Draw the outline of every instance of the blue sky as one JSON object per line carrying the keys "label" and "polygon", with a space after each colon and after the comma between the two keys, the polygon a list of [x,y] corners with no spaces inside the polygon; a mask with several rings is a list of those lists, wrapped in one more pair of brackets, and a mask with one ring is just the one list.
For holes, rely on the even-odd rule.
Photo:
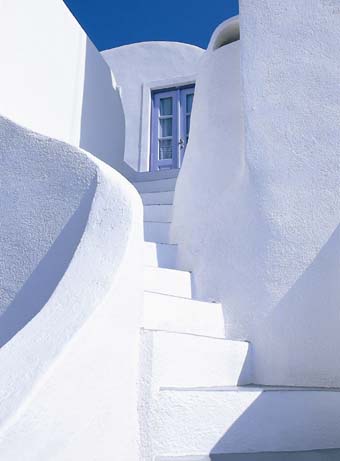
{"label": "blue sky", "polygon": [[64,0],[67,5],[99,50],[107,49],[126,44],[143,41],[158,40],[180,41],[197,45],[206,48],[210,37],[216,26],[225,19],[238,13],[238,0],[124,0]]}

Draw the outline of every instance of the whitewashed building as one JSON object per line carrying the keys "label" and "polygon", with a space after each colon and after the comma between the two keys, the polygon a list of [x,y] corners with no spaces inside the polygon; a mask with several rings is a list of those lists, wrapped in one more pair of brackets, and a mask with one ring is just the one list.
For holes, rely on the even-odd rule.
{"label": "whitewashed building", "polygon": [[184,43],[150,42],[128,45],[99,53],[61,0],[0,0],[0,225],[0,459],[6,461],[302,461],[340,460],[340,72],[340,12],[336,0],[240,1],[240,16],[225,20],[213,33],[207,51]]}

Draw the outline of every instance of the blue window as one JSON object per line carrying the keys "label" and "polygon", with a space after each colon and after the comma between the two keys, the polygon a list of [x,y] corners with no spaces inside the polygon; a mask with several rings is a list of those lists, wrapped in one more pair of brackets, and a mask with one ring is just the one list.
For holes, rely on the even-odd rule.
{"label": "blue window", "polygon": [[191,115],[194,93],[194,85],[177,88],[173,88],[165,90],[160,90],[152,92],[152,107],[151,138],[150,169],[153,171],[165,169],[180,168],[189,136]]}

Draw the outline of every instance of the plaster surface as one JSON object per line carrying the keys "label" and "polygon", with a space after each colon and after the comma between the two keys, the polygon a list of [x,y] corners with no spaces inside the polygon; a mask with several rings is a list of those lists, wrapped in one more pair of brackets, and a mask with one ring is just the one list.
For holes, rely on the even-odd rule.
{"label": "plaster surface", "polygon": [[294,452],[279,452],[245,453],[243,454],[237,453],[217,455],[212,454],[209,456],[164,456],[157,457],[155,461],[337,461],[340,456],[340,450],[318,450]]}
{"label": "plaster surface", "polygon": [[29,2],[22,0],[3,0],[1,4],[0,33],[0,48],[2,64],[2,71],[0,77],[0,90],[1,98],[0,113],[37,132],[75,144],[79,138],[82,86],[86,41],[85,34],[62,1],[54,0],[33,0]]}
{"label": "plaster surface", "polygon": [[[192,270],[194,291],[199,299],[212,300],[223,300],[225,309],[228,313],[226,333],[228,337],[235,339],[247,339],[247,335],[239,333],[246,327],[246,316],[252,317],[251,309],[244,308],[242,314],[238,307],[230,310],[229,298],[238,287],[235,283],[242,279],[242,288],[247,287],[243,294],[248,297],[249,287],[252,283],[252,274],[247,274],[242,258],[246,264],[247,251],[252,244],[251,236],[245,247],[240,243],[239,235],[247,230],[253,218],[251,193],[243,195],[239,201],[235,200],[240,183],[247,180],[243,144],[243,114],[241,102],[240,57],[240,42],[236,42],[215,51],[209,50],[203,56],[198,73],[192,116],[190,136],[183,164],[178,177],[175,191],[172,226],[172,240],[178,243],[178,268]],[[241,217],[236,220],[232,213],[233,208],[240,211]],[[230,323],[236,332],[231,331]]]}
{"label": "plaster surface", "polygon": [[265,7],[262,1],[241,1],[241,40],[213,51],[210,45],[199,70],[192,119],[191,136],[175,192],[172,240],[180,242],[178,251],[180,267],[193,270],[195,289],[203,299],[218,299],[224,306],[225,331],[228,338],[250,340],[254,347],[256,383],[336,387],[340,385],[339,330],[339,260],[340,166],[339,157],[340,137],[338,129],[340,106],[338,61],[340,16],[329,3],[316,0],[284,4],[277,0]]}
{"label": "plaster surface", "polygon": [[[141,43],[103,52],[111,71],[60,0],[0,1],[0,51],[4,60],[0,81],[0,112],[50,137],[34,133],[0,117],[1,202],[0,267],[0,458],[7,461],[42,460],[131,460],[153,456],[209,454],[216,460],[257,451],[270,460],[277,450],[291,450],[292,459],[307,458],[297,450],[311,450],[309,459],[338,454],[337,450],[321,453],[316,448],[339,448],[339,393],[336,389],[234,388],[244,373],[248,344],[226,342],[223,338],[251,340],[253,365],[244,382],[278,385],[340,387],[339,328],[340,193],[339,130],[339,16],[331,1],[302,0],[298,4],[241,0],[241,40],[222,46],[224,39],[235,35],[235,19],[221,24],[213,36],[207,52],[183,43]],[[199,299],[222,302],[210,303],[156,293],[145,293],[144,327],[156,330],[142,335],[142,345],[146,351],[138,373],[139,330],[142,323],[142,205],[135,189],[108,165],[130,174],[149,168],[144,129],[148,135],[151,89],[180,84],[198,73],[190,140],[175,192],[173,225],[166,221],[166,240],[179,242],[177,265],[193,272],[194,294]],[[156,193],[161,204],[172,202],[172,193],[149,190],[156,184],[138,184],[147,204]],[[175,265],[173,250],[162,255],[156,246],[151,259],[156,266],[161,258]],[[166,292],[181,288],[162,277],[152,280]],[[168,188],[177,172],[165,173],[159,190]],[[209,357],[203,377],[200,361],[205,352]],[[144,427],[139,441],[137,404]],[[88,149],[106,164],[74,146]],[[145,391],[138,403],[137,385]],[[73,147],[50,136],[71,142]],[[144,172],[143,179],[156,179]]]}
{"label": "plaster surface", "polygon": [[0,90],[0,113],[36,132],[82,147],[119,170],[123,159],[125,121],[120,97],[112,73],[101,56],[62,0],[2,0],[0,20],[0,51],[1,59]]}
{"label": "plaster surface", "polygon": [[314,390],[271,390],[239,388],[232,387],[228,389],[162,389],[152,409],[152,431],[154,453],[164,457],[169,454],[175,456],[211,454],[216,455],[243,453],[279,452],[339,448],[339,416],[340,392]]}
{"label": "plaster surface", "polygon": [[[339,229],[340,203],[340,135],[337,129],[340,119],[340,103],[338,62],[340,58],[340,17],[333,2],[314,0],[284,6],[277,0],[267,9],[255,9],[262,3],[241,1],[242,66],[244,93],[244,107],[247,118],[245,133],[248,165],[258,192],[256,202],[262,225],[262,237],[257,239],[257,246],[264,245],[265,250],[260,259],[253,260],[250,267],[261,288],[257,300],[263,312],[256,320],[253,338],[256,345],[257,381],[328,386],[340,386],[339,334],[339,319],[340,233]],[[260,264],[263,268],[263,279],[258,278]]]}
{"label": "plaster surface", "polygon": [[0,327],[2,346],[0,350],[0,399],[2,403],[0,415],[0,458],[12,461],[21,460],[24,451],[26,460],[111,459],[113,453],[126,461],[138,458],[137,380],[139,336],[142,301],[142,205],[137,193],[127,181],[112,169],[89,154],[67,144],[30,132],[6,119],[0,118],[0,156],[2,176],[1,191],[1,215],[8,218],[2,222],[1,240],[1,306]]}
{"label": "plaster surface", "polygon": [[130,172],[125,168],[124,159],[125,135],[125,116],[119,90],[116,83],[115,77],[101,55],[87,37],[86,42],[85,63],[82,87],[83,87],[80,123],[79,146],[92,154],[126,176]]}
{"label": "plaster surface", "polygon": [[149,370],[144,372],[152,371],[153,386],[160,388],[190,388],[199,387],[204,388],[220,386],[234,386],[251,383],[251,370],[248,364],[248,357],[250,353],[250,345],[245,342],[231,341],[204,336],[195,335],[165,331],[156,331],[144,330],[143,334],[151,336],[150,341],[144,340],[145,344],[152,344],[151,349],[144,352],[152,355],[153,363]]}
{"label": "plaster surface", "polygon": [[144,317],[143,322],[144,328],[152,330],[159,330],[177,332],[182,332],[219,338],[224,338],[224,327],[222,306],[216,303],[212,304],[189,299],[149,292],[144,292]]}

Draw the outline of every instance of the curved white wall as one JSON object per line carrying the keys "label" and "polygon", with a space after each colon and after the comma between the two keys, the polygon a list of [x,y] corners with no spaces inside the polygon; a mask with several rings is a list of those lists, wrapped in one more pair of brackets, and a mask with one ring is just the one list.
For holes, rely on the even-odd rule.
{"label": "curved white wall", "polygon": [[[240,76],[240,42],[235,42],[214,51],[208,50],[202,59],[198,74],[192,116],[190,138],[183,164],[178,177],[175,194],[173,225],[173,241],[179,243],[179,266],[194,270],[193,275],[195,294],[198,298],[211,299],[221,298],[226,301],[225,296],[233,296],[234,284],[239,268],[235,265],[242,257],[247,259],[247,248],[239,248],[237,238],[243,227],[243,208],[234,199],[242,184],[248,180],[243,147],[243,121],[241,103]],[[240,315],[238,307],[231,311],[229,305],[227,334],[231,337],[245,337],[244,319]],[[241,217],[236,220],[231,210],[235,207],[235,212],[242,213]],[[245,207],[248,199],[250,195],[243,197]],[[247,211],[245,217],[251,219]]]}
{"label": "curved white wall", "polygon": [[138,458],[137,381],[140,317],[142,305],[141,266],[142,234],[142,206],[137,193],[122,177],[96,158],[54,138],[82,147],[118,170],[123,164],[125,123],[121,100],[111,71],[61,0],[0,0],[0,113],[41,134],[35,134],[0,116],[1,214],[0,265],[0,458],[10,461],[32,460],[55,459],[109,460],[113,457],[128,461]]}
{"label": "curved white wall", "polygon": [[224,46],[232,43],[240,39],[240,24],[238,16],[234,16],[220,24],[215,30],[210,40],[208,47],[209,51],[213,51]]}
{"label": "curved white wall", "polygon": [[84,156],[77,155],[73,161],[69,161],[70,149],[43,149],[44,141],[42,137],[33,135],[20,136],[20,130],[9,122],[2,119],[0,136],[1,146],[1,180],[0,191],[2,198],[0,206],[0,212],[3,217],[0,236],[1,255],[0,260],[1,296],[0,302],[1,344],[8,340],[3,335],[10,335],[12,329],[16,329],[16,322],[13,309],[22,322],[22,316],[34,315],[47,301],[69,264],[84,228],[95,189],[96,175],[95,165]]}
{"label": "curved white wall", "polygon": [[150,115],[150,97],[143,93],[143,85],[148,87],[162,87],[162,80],[165,88],[186,82],[189,76],[190,83],[195,77],[199,59],[204,51],[196,46],[174,42],[143,42],[111,49],[101,52],[113,72],[117,82],[120,87],[126,122],[125,147],[124,161],[135,171],[149,171],[149,150],[148,146],[149,126],[148,120],[142,120],[143,117],[148,119]]}
{"label": "curved white wall", "polygon": [[[328,3],[304,1],[283,7],[280,1],[273,1],[270,8],[264,8],[260,0],[251,3],[241,0],[241,40],[213,51],[209,49],[200,68],[192,118],[191,138],[176,187],[173,226],[174,241],[179,241],[179,263],[193,269],[197,297],[221,299],[224,307],[227,337],[250,340],[254,346],[256,383],[319,386],[340,386],[339,334],[338,310],[340,299],[338,284],[340,273],[339,258],[340,166],[339,157],[340,135],[337,129],[340,107],[338,62],[340,45],[338,30],[340,17]],[[240,93],[244,110],[244,148]],[[241,92],[238,48],[241,44]]]}
{"label": "curved white wall", "polygon": [[70,145],[28,131],[0,117],[1,211],[3,218],[0,240],[1,304],[0,329],[0,399],[2,403],[0,414],[0,457],[9,461],[20,461],[24,451],[30,460],[52,459],[111,459],[113,455],[123,460],[138,459],[138,437],[137,394],[139,333],[142,304],[142,205],[138,194],[126,180],[104,163]]}
{"label": "curved white wall", "polygon": [[99,53],[87,37],[62,0],[1,0],[0,5],[0,48],[1,62],[0,85],[0,113],[35,131],[82,147],[112,166],[119,168],[123,158],[124,146],[124,116],[119,94],[112,79],[110,70]]}
{"label": "curved white wall", "polygon": [[338,69],[340,57],[340,17],[337,2],[302,1],[285,6],[278,0],[273,1],[268,9],[261,8],[261,1],[251,3],[241,0],[242,70],[244,77],[244,105],[247,116],[246,131],[247,158],[260,187],[257,202],[267,231],[262,238],[265,251],[256,264],[265,267],[261,290],[266,297],[257,298],[263,305],[264,316],[258,319],[254,333],[258,381],[285,382],[311,385],[340,386],[339,327],[340,225],[340,133],[338,129],[340,108],[340,75]]}

